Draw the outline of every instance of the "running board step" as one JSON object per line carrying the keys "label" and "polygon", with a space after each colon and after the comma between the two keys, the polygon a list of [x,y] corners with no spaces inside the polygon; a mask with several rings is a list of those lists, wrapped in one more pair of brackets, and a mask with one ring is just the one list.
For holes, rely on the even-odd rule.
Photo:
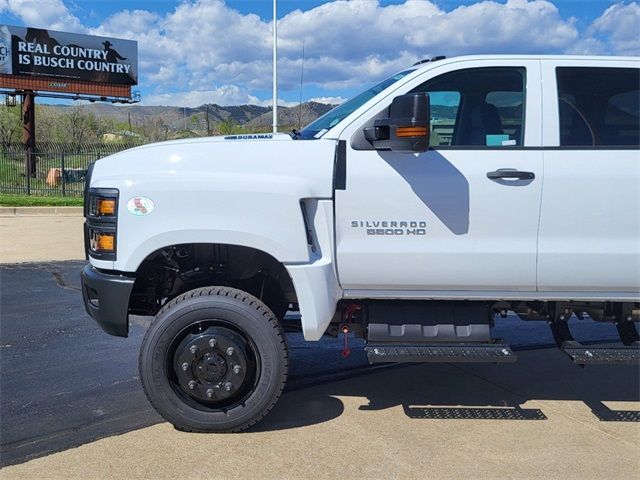
{"label": "running board step", "polygon": [[517,355],[513,353],[509,346],[504,344],[455,344],[451,345],[435,344],[405,345],[375,344],[369,344],[364,348],[370,363],[424,363],[428,362],[485,363],[511,363],[517,361]]}
{"label": "running board step", "polygon": [[[580,346],[568,345],[564,344],[560,349],[569,356],[573,362],[579,365],[612,364],[632,364],[636,365],[640,364],[640,347],[631,346],[621,347],[588,346],[577,344]],[[576,342],[564,342],[567,343],[578,343]]]}

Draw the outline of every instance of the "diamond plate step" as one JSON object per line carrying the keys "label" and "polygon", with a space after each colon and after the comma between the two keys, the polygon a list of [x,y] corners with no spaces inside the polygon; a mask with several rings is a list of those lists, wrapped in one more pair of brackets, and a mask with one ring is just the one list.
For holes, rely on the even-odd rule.
{"label": "diamond plate step", "polygon": [[364,348],[370,363],[415,363],[438,362],[497,363],[508,363],[515,362],[517,358],[508,345],[500,344],[458,344],[446,345],[440,344],[400,345],[378,344],[369,344]]}
{"label": "diamond plate step", "polygon": [[562,346],[562,351],[568,355],[575,364],[582,365],[605,364],[640,364],[640,348],[635,346],[625,347],[617,347],[585,346],[583,345],[579,347],[569,346]]}

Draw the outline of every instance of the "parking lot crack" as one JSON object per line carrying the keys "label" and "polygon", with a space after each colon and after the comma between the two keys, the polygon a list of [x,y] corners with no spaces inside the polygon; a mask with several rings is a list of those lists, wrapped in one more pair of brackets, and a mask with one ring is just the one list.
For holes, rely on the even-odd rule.
{"label": "parking lot crack", "polygon": [[60,272],[50,268],[44,264],[42,268],[52,275],[57,285],[61,288],[77,292],[79,292],[82,290],[80,288],[75,286],[69,285],[65,278]]}

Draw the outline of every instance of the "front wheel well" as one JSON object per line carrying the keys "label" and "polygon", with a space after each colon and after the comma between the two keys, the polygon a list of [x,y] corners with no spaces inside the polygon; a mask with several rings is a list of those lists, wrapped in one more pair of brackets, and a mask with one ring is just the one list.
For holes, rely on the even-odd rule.
{"label": "front wheel well", "polygon": [[185,292],[196,288],[215,285],[233,287],[247,292],[263,301],[280,320],[290,307],[297,308],[297,299],[292,281],[284,265],[272,256],[263,251],[246,246],[222,244],[187,243],[164,247],[148,255],[136,271],[136,278],[129,304],[129,313],[140,315],[154,315],[169,301]]}

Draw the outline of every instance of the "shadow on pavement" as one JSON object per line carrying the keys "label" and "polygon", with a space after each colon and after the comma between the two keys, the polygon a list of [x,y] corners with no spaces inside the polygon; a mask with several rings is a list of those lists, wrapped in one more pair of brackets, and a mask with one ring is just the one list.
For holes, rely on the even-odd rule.
{"label": "shadow on pavement", "polygon": [[530,401],[577,401],[586,404],[594,414],[594,421],[640,422],[640,404],[638,410],[611,410],[604,402],[640,402],[640,372],[637,366],[592,366],[582,369],[573,364],[560,352],[554,349],[540,349],[530,351],[520,351],[518,363],[506,365],[468,364],[431,364],[395,366],[380,370],[366,382],[362,376],[358,381],[346,380],[324,385],[315,389],[313,397],[306,398],[301,406],[299,397],[284,396],[272,412],[254,431],[268,431],[306,426],[313,422],[322,422],[338,417],[344,408],[337,399],[343,397],[364,397],[368,402],[358,407],[362,411],[375,411],[401,406],[406,416],[416,420],[444,420],[543,421],[548,419],[543,409],[524,405]]}

